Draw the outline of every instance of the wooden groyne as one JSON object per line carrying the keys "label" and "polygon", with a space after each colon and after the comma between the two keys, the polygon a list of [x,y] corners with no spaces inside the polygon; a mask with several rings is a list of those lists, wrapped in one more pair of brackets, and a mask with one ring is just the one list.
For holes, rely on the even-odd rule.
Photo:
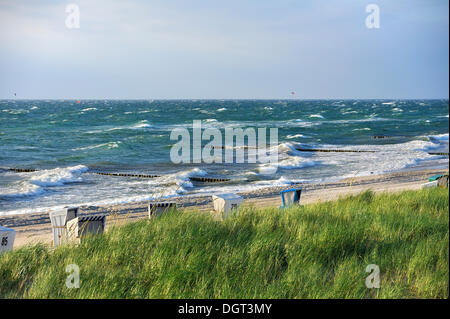
{"label": "wooden groyne", "polygon": [[[109,176],[120,177],[124,177],[147,178],[154,178],[161,177],[161,175],[143,174],[138,174],[116,173],[100,172],[94,171],[89,171],[89,173],[100,175]],[[226,182],[230,181],[232,179],[226,178],[219,178],[201,177],[197,177],[189,177],[190,181],[207,183]],[[0,170],[7,170],[19,173],[26,173],[39,171],[35,169],[7,168],[0,168]]]}
{"label": "wooden groyne", "polygon": [[429,155],[436,155],[445,156],[449,156],[449,153],[441,152],[428,152]]}
{"label": "wooden groyne", "polygon": [[298,151],[309,152],[340,152],[359,153],[374,153],[378,151],[362,150],[347,150],[329,149],[316,149],[294,148]]}
{"label": "wooden groyne", "polygon": [[7,170],[20,173],[25,172],[35,172],[38,170],[34,169],[29,169],[13,168],[7,168],[3,170]]}
{"label": "wooden groyne", "polygon": [[96,172],[89,172],[95,174],[108,176],[127,177],[147,178],[152,178],[161,177],[160,175],[156,175],[138,174],[132,174],[118,173],[114,173]]}
{"label": "wooden groyne", "polygon": [[[381,151],[363,150],[348,150],[328,149],[312,149],[298,148],[294,148],[298,151],[309,152],[343,152],[348,153],[346,152],[353,153],[374,153],[379,152]],[[443,152],[426,152],[430,155],[436,155],[445,156],[449,156],[449,153]]]}
{"label": "wooden groyne", "polygon": [[224,178],[216,178],[198,177],[190,177],[188,178],[192,181],[201,182],[225,182],[230,181],[230,179]]}

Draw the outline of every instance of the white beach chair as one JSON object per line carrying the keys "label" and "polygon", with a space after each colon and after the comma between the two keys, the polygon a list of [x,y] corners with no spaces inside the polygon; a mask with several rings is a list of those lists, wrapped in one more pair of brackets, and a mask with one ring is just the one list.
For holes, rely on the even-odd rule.
{"label": "white beach chair", "polygon": [[232,193],[229,193],[225,194],[221,194],[213,195],[212,198],[214,206],[214,210],[219,213],[222,214],[223,219],[224,218],[228,217],[233,210],[237,210],[241,204],[243,200],[243,198],[242,197]]}
{"label": "white beach chair", "polygon": [[155,217],[171,209],[175,209],[176,207],[176,203],[172,202],[161,202],[159,203],[149,203],[148,208],[148,212],[149,218]]}
{"label": "white beach chair", "polygon": [[93,215],[91,216],[80,216],[73,219],[67,222],[67,228],[68,240],[72,242],[77,242],[81,241],[83,237],[87,235],[91,235],[103,233],[106,227],[106,215]]}
{"label": "white beach chair", "polygon": [[428,182],[421,185],[422,190],[423,189],[427,188],[436,187],[438,186],[439,180],[433,180],[435,181]]}
{"label": "white beach chair", "polygon": [[51,221],[53,233],[53,244],[55,247],[60,245],[68,240],[67,231],[67,222],[77,217],[78,213],[78,207],[64,207],[66,208],[48,213]]}
{"label": "white beach chair", "polygon": [[0,226],[0,254],[7,251],[11,251],[13,248],[14,241],[15,237],[15,230]]}

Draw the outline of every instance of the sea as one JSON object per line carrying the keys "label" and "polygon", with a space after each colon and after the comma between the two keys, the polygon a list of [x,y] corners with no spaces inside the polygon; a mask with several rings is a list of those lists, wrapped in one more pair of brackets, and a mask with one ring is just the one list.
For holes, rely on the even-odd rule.
{"label": "sea", "polygon": [[[431,153],[449,153],[449,100],[292,100],[0,100],[0,215],[23,214],[48,211],[66,206],[98,205],[187,196],[209,195],[217,193],[250,191],[265,187],[338,181],[344,178],[426,168],[449,168],[448,156]],[[275,147],[278,154],[275,172],[266,169],[270,163],[227,162],[209,163],[174,163],[170,155],[177,140],[169,138],[174,129],[186,129],[192,133],[193,121],[200,121],[202,129],[217,128],[225,135],[225,129],[267,128],[267,145],[271,128],[278,128],[277,144],[267,147],[268,152]],[[208,183],[191,179],[192,177],[219,178],[228,180]],[[361,152],[326,152],[304,151],[316,149],[365,151]],[[10,169],[30,169],[34,172],[18,172]],[[152,178],[129,175],[158,175]],[[204,139],[202,147],[210,141]]]}

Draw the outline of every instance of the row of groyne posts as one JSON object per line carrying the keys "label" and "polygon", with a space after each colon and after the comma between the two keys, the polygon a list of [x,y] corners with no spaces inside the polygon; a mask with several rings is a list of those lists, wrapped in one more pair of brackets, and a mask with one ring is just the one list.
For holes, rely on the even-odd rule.
{"label": "row of groyne posts", "polygon": [[[351,153],[375,153],[380,151],[368,150],[354,150],[332,149],[325,149],[303,148],[294,148],[298,151],[303,152],[328,152]],[[118,173],[114,173],[94,171],[90,171],[90,173],[101,175],[123,177],[148,178],[157,178],[163,175],[147,174],[136,174]],[[189,177],[190,181],[205,182],[224,182],[231,180],[227,178],[220,178],[198,177]],[[34,172],[38,171],[37,169],[21,168],[0,168],[0,170],[12,171],[14,172],[21,173]],[[449,152],[426,152],[430,155],[443,156],[449,156]],[[373,137],[376,138],[382,138],[381,137]],[[383,138],[387,138],[385,135]]]}
{"label": "row of groyne posts", "polygon": [[[90,171],[90,173],[101,175],[110,176],[124,177],[147,178],[153,178],[162,177],[162,175],[135,174],[119,173],[112,173],[104,172]],[[203,182],[224,182],[229,181],[232,179],[226,178],[218,178],[196,177],[190,177],[188,178],[192,181]],[[0,170],[11,171],[19,173],[27,173],[40,171],[36,169],[16,168],[0,168]]]}
{"label": "row of groyne posts", "polygon": [[[157,178],[163,175],[147,174],[139,174],[117,173],[102,172],[94,171],[90,171],[90,173],[101,175],[110,176],[124,177],[147,178]],[[375,153],[379,151],[363,150],[351,150],[329,149],[316,149],[296,148],[297,151],[306,152],[328,152],[351,153]],[[193,176],[188,178],[192,181],[201,182],[226,182],[232,180],[228,178],[220,178],[198,177]],[[23,173],[34,172],[38,171],[37,169],[21,168],[0,168],[0,170],[11,171],[19,173]],[[426,152],[430,155],[445,156],[449,156],[449,152]]]}
{"label": "row of groyne posts", "polygon": [[[67,243],[78,243],[88,235],[103,233],[106,227],[106,218],[108,214],[90,214],[80,215],[78,207],[66,207],[63,209],[49,212],[49,217],[52,225],[53,239],[52,243],[54,247]],[[243,200],[241,196],[231,193],[223,194],[212,195],[214,210],[222,219],[227,217],[234,211],[238,209]],[[281,197],[283,205],[279,208],[284,208],[299,204],[302,189],[300,187],[281,191]],[[0,253],[7,251],[12,250],[15,236],[15,230],[0,226]],[[149,202],[148,207],[148,217],[153,218],[163,213],[176,208],[176,202]],[[146,178],[156,178],[162,176],[160,175],[113,173],[92,171],[91,173],[102,175],[123,177]],[[317,149],[311,149],[297,148],[298,151],[311,152],[341,152],[362,153],[366,152],[373,153],[377,151],[359,150]],[[231,181],[227,178],[188,177],[192,181],[210,183]],[[29,173],[39,171],[35,169],[21,168],[3,168],[2,170],[12,171],[19,173]],[[428,187],[437,186],[439,181],[443,181],[442,176],[431,177],[429,182],[422,186]],[[448,156],[448,153],[439,153],[427,152],[431,155]],[[446,178],[448,188],[448,174]]]}

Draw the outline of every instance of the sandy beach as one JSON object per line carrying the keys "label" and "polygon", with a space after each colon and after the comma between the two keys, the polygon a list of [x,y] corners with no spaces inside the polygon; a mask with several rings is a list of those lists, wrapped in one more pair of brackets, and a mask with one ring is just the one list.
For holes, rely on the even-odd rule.
{"label": "sandy beach", "polygon": [[[335,200],[343,196],[359,193],[369,189],[375,192],[396,192],[406,190],[420,189],[421,185],[426,182],[428,177],[436,174],[448,172],[448,170],[436,169],[420,170],[401,172],[372,176],[349,178],[338,182],[318,184],[302,184],[280,187],[270,187],[249,192],[239,193],[244,199],[243,206],[253,205],[258,208],[267,207],[280,207],[281,203],[280,191],[294,187],[302,187],[301,203],[306,204]],[[14,229],[16,233],[14,249],[27,244],[33,244],[39,242],[50,245],[52,241],[52,232],[48,212],[27,214],[0,216],[0,225]],[[147,210],[148,202],[134,202],[136,203],[99,206],[80,206],[80,214],[108,214],[107,227],[134,221],[144,218],[148,218]],[[201,196],[199,197],[181,197],[172,199],[182,211],[194,210],[206,213],[213,213],[213,204],[210,196]]]}

